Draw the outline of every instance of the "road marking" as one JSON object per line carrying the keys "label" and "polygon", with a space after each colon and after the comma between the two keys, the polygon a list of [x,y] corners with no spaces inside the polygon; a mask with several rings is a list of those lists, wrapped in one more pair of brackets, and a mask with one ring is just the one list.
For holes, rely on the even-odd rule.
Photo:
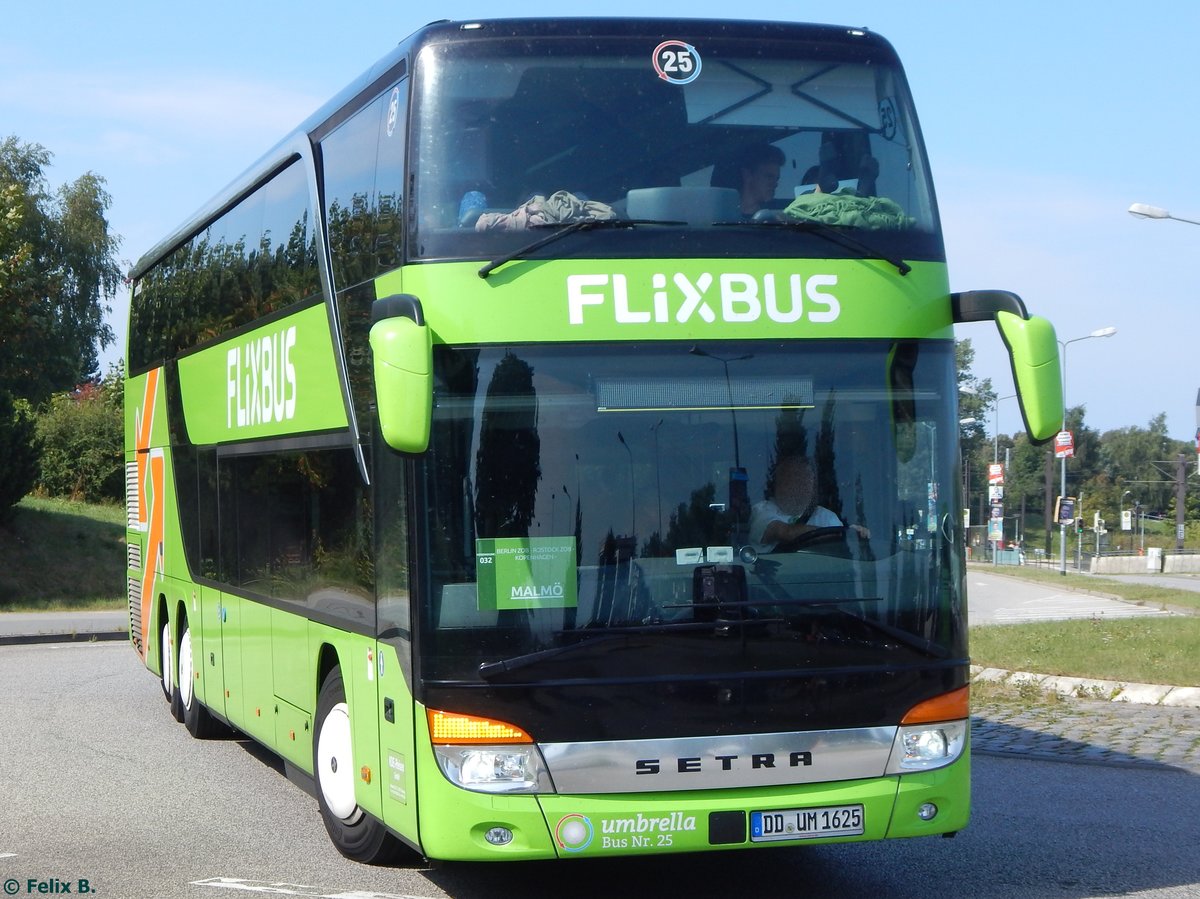
{"label": "road marking", "polygon": [[312,899],[431,899],[410,894],[396,894],[357,890],[326,892],[322,887],[281,882],[271,882],[255,881],[236,878],[215,877],[191,882],[192,885],[273,895],[308,897]]}
{"label": "road marking", "polygon": [[0,859],[17,857],[17,853],[0,853]]}
{"label": "road marking", "polygon": [[996,608],[993,617],[997,622],[1087,619],[1111,619],[1166,615],[1172,614],[1164,610],[1147,606],[1139,606],[1111,600],[1066,596],[1059,593],[1026,602],[1017,607]]}

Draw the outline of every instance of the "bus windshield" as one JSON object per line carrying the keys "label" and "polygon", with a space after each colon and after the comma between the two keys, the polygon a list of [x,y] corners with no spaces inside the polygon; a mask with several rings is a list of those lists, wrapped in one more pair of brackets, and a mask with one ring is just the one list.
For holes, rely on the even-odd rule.
{"label": "bus windshield", "polygon": [[414,93],[414,257],[426,259],[495,258],[565,225],[584,220],[623,222],[625,227],[596,228],[531,252],[543,256],[850,256],[870,255],[859,246],[831,241],[825,225],[853,234],[881,251],[909,258],[941,258],[936,215],[917,126],[900,67],[853,43],[723,39],[661,41],[660,37],[560,37],[533,42],[492,39],[432,44],[418,55]]}
{"label": "bus windshield", "polygon": [[430,450],[422,468],[429,513],[423,555],[428,565],[421,654],[424,678],[446,685],[529,683],[567,679],[659,679],[683,676],[798,676],[799,671],[925,668],[964,663],[965,633],[956,540],[959,485],[953,346],[947,341],[844,341],[794,342],[439,348],[436,357],[436,406]]}

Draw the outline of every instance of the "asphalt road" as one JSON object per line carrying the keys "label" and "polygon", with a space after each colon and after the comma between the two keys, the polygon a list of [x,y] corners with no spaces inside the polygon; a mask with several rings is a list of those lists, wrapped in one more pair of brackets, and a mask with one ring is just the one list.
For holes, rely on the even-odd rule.
{"label": "asphalt road", "polygon": [[1103,575],[1106,577],[1122,581],[1196,592],[1200,592],[1200,576],[1184,574],[1173,575],[1165,574],[1146,574],[1142,575]]}
{"label": "asphalt road", "polygon": [[947,894],[977,897],[1094,897],[1136,892],[1141,897],[1200,896],[1200,775],[1161,765],[1034,761],[1017,756],[976,756],[974,767],[974,820],[957,838],[592,862],[373,868],[344,861],[328,843],[314,801],[284,778],[273,758],[236,739],[196,742],[170,716],[157,681],[124,643],[0,647],[0,885],[8,895],[29,896],[29,880],[47,884],[43,896],[62,886],[108,899],[231,899],[252,893],[366,899],[457,897],[741,896],[752,897],[921,897]]}
{"label": "asphalt road", "polygon": [[1168,614],[1156,606],[1134,604],[1098,595],[1062,589],[997,573],[972,565],[966,574],[970,625],[1032,622],[1030,621],[1104,618],[1161,617]]}

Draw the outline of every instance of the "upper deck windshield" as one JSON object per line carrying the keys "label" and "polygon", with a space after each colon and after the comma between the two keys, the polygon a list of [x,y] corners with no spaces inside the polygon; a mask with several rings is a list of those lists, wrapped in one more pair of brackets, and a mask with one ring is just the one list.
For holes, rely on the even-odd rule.
{"label": "upper deck windshield", "polygon": [[587,217],[613,223],[529,252],[542,257],[861,256],[872,254],[812,224],[832,226],[895,258],[940,259],[942,251],[922,147],[902,72],[875,43],[860,48],[849,34],[837,42],[745,40],[687,35],[686,40],[663,42],[661,37],[546,37],[524,40],[481,38],[428,46],[417,55],[414,95],[414,255],[423,259],[494,258],[529,244],[552,229]]}
{"label": "upper deck windshield", "polygon": [[[846,341],[795,346],[786,342],[715,343],[696,346],[644,345],[439,348],[436,358],[436,408],[423,481],[428,504],[421,653],[424,682],[501,689],[506,685],[556,683],[672,683],[692,678],[795,682],[818,694],[838,677],[854,677],[871,690],[870,671],[894,678],[890,701],[900,701],[906,676],[965,665],[965,621],[959,590],[962,571],[953,536],[959,525],[953,347],[947,342]],[[767,688],[744,702],[758,705],[755,727],[784,726],[796,707],[774,703]],[[831,718],[885,714],[877,700],[825,707]],[[803,524],[794,535],[771,535],[773,520]],[[799,459],[809,462],[807,477],[795,470]]]}

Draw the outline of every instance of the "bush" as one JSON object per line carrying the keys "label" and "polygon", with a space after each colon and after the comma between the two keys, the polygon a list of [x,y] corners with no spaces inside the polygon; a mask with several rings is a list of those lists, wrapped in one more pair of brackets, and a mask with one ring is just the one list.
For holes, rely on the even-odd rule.
{"label": "bush", "polygon": [[0,519],[6,518],[12,507],[30,491],[36,480],[38,454],[36,444],[34,417],[28,403],[19,399],[15,400],[4,391],[0,391]]}
{"label": "bush", "polygon": [[37,433],[41,449],[41,461],[37,487],[44,494],[91,502],[124,502],[123,442],[124,428],[120,378],[111,376],[99,384],[87,384],[70,393],[54,395],[37,418]]}

